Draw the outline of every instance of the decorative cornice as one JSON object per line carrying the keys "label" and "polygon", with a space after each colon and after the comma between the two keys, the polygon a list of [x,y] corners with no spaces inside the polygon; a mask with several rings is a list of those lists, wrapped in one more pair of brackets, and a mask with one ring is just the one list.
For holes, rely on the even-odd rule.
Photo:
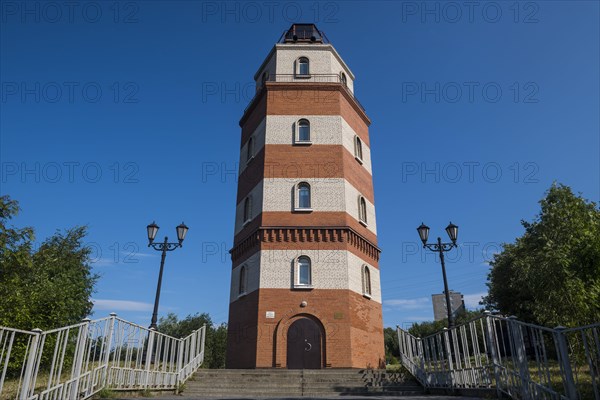
{"label": "decorative cornice", "polygon": [[377,246],[349,227],[259,227],[229,251],[233,262],[238,260],[248,253],[264,244],[273,243],[345,243],[354,247],[367,256],[378,262],[381,250]]}

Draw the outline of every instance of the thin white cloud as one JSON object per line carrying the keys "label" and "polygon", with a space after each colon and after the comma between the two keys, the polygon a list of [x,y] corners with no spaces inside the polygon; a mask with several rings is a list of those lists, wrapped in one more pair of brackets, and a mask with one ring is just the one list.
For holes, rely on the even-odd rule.
{"label": "thin white cloud", "polygon": [[123,300],[105,299],[92,299],[94,306],[94,310],[119,311],[150,311],[153,309],[153,305],[149,303],[140,302]]}
{"label": "thin white cloud", "polygon": [[487,292],[479,292],[481,293],[467,294],[464,295],[464,299],[465,305],[467,309],[472,309],[481,308],[481,304],[480,306],[479,303],[482,299],[482,298],[488,294]]}
{"label": "thin white cloud", "polygon": [[430,307],[431,303],[430,298],[426,297],[419,297],[421,298],[405,299],[394,299],[384,300],[384,305],[392,307],[395,309],[401,309],[408,310],[421,309],[426,307]]}
{"label": "thin white cloud", "polygon": [[94,260],[90,263],[94,266],[98,267],[105,266],[110,266],[119,264],[113,260],[115,259],[107,258],[101,258]]}
{"label": "thin white cloud", "polygon": [[139,257],[146,258],[151,258],[158,257],[158,253],[135,253],[131,255],[131,258]]}

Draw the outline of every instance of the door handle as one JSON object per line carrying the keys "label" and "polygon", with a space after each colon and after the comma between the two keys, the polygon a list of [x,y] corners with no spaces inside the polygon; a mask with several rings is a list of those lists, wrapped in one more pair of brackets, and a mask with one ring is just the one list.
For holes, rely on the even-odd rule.
{"label": "door handle", "polygon": [[309,348],[305,347],[305,351],[307,351],[307,352],[311,350],[312,348],[312,344],[308,342],[308,339],[305,339],[305,343],[308,347]]}

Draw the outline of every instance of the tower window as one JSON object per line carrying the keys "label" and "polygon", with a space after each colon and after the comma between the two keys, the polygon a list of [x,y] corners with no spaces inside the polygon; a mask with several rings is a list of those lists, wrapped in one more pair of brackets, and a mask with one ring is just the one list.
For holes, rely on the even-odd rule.
{"label": "tower window", "polygon": [[310,74],[309,69],[309,62],[308,58],[304,57],[302,57],[298,59],[298,75],[304,75],[306,76]]}
{"label": "tower window", "polygon": [[305,119],[302,119],[298,121],[297,126],[297,131],[296,142],[301,143],[310,143],[311,139],[310,125],[309,121]]}
{"label": "tower window", "polygon": [[347,87],[347,80],[346,76],[344,72],[341,72],[341,83],[345,86]]}
{"label": "tower window", "polygon": [[297,205],[296,210],[311,210],[311,189],[309,184],[305,182],[302,182],[297,185]]}
{"label": "tower window", "polygon": [[367,224],[367,212],[366,201],[364,197],[363,196],[359,196],[358,202],[359,214],[359,220],[362,224],[366,226]]}
{"label": "tower window", "polygon": [[302,286],[310,286],[312,282],[311,279],[311,261],[309,257],[305,256],[300,256],[297,260],[297,285]]}
{"label": "tower window", "polygon": [[252,200],[250,196],[245,199],[244,203],[243,216],[243,220],[244,224],[248,222],[252,219]]}
{"label": "tower window", "polygon": [[362,142],[358,136],[355,136],[355,157],[358,161],[362,163],[363,157]]}
{"label": "tower window", "polygon": [[370,271],[367,265],[363,265],[363,295],[370,298],[372,293],[371,288],[371,282]]}
{"label": "tower window", "polygon": [[254,141],[252,137],[250,137],[247,143],[247,150],[246,148],[247,153],[247,157],[246,161],[247,163],[251,161],[253,159],[254,155]]}
{"label": "tower window", "polygon": [[239,280],[238,295],[240,296],[246,293],[247,285],[247,272],[246,267],[245,265],[241,267],[239,274]]}

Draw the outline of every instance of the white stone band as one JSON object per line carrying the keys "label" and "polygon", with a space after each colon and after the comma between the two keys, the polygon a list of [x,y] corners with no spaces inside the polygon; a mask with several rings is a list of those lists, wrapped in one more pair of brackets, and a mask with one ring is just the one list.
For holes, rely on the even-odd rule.
{"label": "white stone band", "polygon": [[233,302],[240,297],[239,289],[240,269],[245,266],[246,270],[246,278],[245,293],[249,294],[258,289],[296,289],[297,277],[296,259],[300,256],[309,256],[311,263],[311,284],[312,290],[325,289],[333,289],[350,290],[364,296],[364,266],[369,269],[371,284],[370,300],[381,304],[380,274],[378,269],[373,267],[349,251],[341,250],[304,250],[289,249],[285,250],[263,250],[252,255],[244,262],[232,270],[230,301]]}
{"label": "white stone band", "polygon": [[[261,181],[254,187],[248,195],[251,199],[251,220],[263,212],[290,212],[295,210],[297,193],[296,188],[298,183],[306,182],[310,185],[311,197],[311,212],[345,212],[359,220],[359,198],[360,192],[346,180],[342,178],[308,178],[304,179],[294,178],[268,178]],[[367,213],[367,228],[375,234],[377,233],[375,207],[369,200],[365,198]],[[236,208],[235,235],[244,227],[244,207],[245,199],[242,199]]]}

